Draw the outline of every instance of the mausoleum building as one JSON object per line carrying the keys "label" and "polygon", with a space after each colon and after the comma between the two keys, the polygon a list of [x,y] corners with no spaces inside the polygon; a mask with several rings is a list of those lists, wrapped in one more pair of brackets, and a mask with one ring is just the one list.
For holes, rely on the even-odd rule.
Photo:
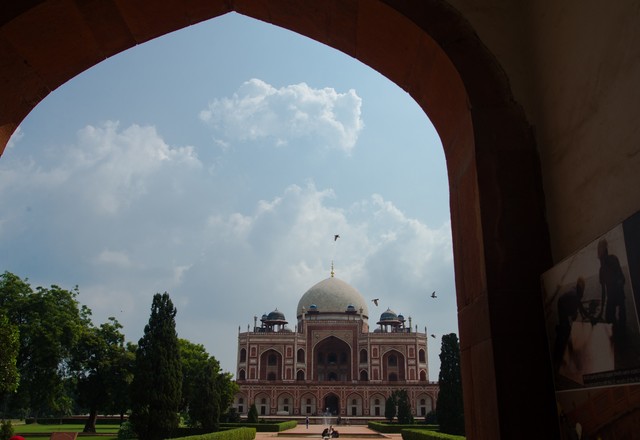
{"label": "mausoleum building", "polygon": [[411,317],[406,318],[390,309],[381,312],[374,328],[370,327],[368,302],[359,291],[347,283],[335,277],[332,269],[330,277],[319,282],[306,291],[299,300],[296,312],[297,323],[292,331],[283,312],[277,309],[254,320],[254,326],[238,334],[238,358],[236,376],[239,389],[234,402],[235,410],[244,415],[254,403],[260,416],[314,416],[330,414],[335,417],[384,417],[385,401],[393,391],[403,389],[408,393],[414,417],[422,417],[435,408],[438,391],[438,384],[429,381],[427,335],[412,327]]}

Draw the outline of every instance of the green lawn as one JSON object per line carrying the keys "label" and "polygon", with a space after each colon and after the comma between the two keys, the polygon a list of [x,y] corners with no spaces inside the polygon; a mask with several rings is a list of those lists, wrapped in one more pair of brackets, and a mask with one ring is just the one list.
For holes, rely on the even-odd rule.
{"label": "green lawn", "polygon": [[[85,424],[37,424],[13,424],[15,434],[21,434],[27,436],[30,434],[60,432],[82,432]],[[111,440],[116,438],[116,435],[119,429],[119,425],[102,425],[98,424],[96,427],[96,433],[113,434],[115,435],[113,437],[107,436],[84,436],[81,438],[93,440],[97,439],[106,440]]]}

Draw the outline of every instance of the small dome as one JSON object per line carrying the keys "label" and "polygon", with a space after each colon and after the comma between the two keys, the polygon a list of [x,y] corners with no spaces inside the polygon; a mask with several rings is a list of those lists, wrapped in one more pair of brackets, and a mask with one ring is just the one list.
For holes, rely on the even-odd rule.
{"label": "small dome", "polygon": [[355,307],[353,304],[349,304],[347,307],[346,312],[349,313],[354,313],[356,312],[356,308]]}
{"label": "small dome", "polygon": [[381,315],[380,320],[381,322],[390,321],[399,321],[398,316],[395,312],[388,308],[387,311],[383,312]]}
{"label": "small dome", "polygon": [[379,322],[376,324],[383,325],[390,325],[394,327],[398,326],[402,322],[399,318],[397,314],[395,312],[388,308],[385,312],[381,314]]}
{"label": "small dome", "polygon": [[405,322],[405,319],[403,315],[401,314],[398,315],[398,320],[401,322]]}
{"label": "small dome", "polygon": [[261,320],[262,321],[266,321],[268,318],[267,314],[266,313],[262,315]]}
{"label": "small dome", "polygon": [[267,321],[285,321],[285,315],[277,309],[273,311],[267,316]]}

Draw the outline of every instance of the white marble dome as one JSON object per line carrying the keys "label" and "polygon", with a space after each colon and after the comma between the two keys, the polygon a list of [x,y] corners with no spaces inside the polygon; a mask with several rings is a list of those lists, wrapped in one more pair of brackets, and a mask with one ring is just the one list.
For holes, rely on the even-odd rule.
{"label": "white marble dome", "polygon": [[353,306],[358,314],[361,308],[365,319],[368,318],[368,311],[367,302],[359,291],[347,283],[335,277],[331,277],[319,282],[306,291],[299,301],[296,314],[299,319],[302,316],[303,310],[309,311],[312,305],[316,305],[316,309],[320,316],[328,314],[339,314],[344,315],[349,306]]}

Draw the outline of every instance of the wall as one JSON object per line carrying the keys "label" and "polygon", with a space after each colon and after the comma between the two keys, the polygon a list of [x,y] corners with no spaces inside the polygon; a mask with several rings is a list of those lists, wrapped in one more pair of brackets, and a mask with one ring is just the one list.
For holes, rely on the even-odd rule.
{"label": "wall", "polygon": [[523,2],[496,1],[451,0],[451,4],[460,10],[508,76],[514,97],[523,108],[533,129],[540,154],[547,215],[553,258],[557,262],[576,251],[640,209],[640,130],[637,107],[640,99],[640,3],[636,0],[621,0],[614,2],[567,0],[561,2],[529,0],[523,8]]}

